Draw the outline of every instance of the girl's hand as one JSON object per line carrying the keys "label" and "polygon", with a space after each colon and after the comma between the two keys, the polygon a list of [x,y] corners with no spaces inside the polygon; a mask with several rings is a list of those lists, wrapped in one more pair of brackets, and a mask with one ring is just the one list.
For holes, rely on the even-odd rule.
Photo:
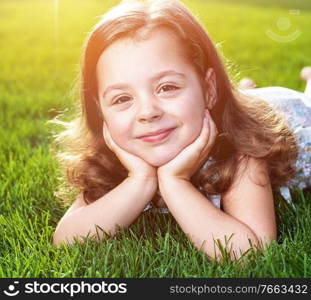
{"label": "girl's hand", "polygon": [[158,176],[159,180],[162,178],[166,178],[170,177],[187,180],[190,180],[191,177],[197,170],[206,159],[215,141],[218,134],[218,131],[216,126],[210,115],[208,110],[205,111],[205,116],[200,134],[196,140],[191,144],[184,149],[173,159],[166,164],[158,168]]}
{"label": "girl's hand", "polygon": [[103,128],[103,135],[106,143],[109,149],[114,152],[122,164],[129,172],[129,177],[151,178],[157,180],[157,173],[155,168],[147,163],[142,159],[126,151],[117,145],[114,141],[111,136],[108,127],[104,121]]}

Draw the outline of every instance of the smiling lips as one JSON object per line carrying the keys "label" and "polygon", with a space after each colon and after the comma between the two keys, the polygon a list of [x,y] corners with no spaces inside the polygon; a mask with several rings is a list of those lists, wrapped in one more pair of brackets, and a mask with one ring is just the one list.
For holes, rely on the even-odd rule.
{"label": "smiling lips", "polygon": [[142,141],[150,143],[153,143],[162,141],[170,135],[171,133],[175,128],[170,128],[168,129],[164,129],[142,136],[139,137]]}

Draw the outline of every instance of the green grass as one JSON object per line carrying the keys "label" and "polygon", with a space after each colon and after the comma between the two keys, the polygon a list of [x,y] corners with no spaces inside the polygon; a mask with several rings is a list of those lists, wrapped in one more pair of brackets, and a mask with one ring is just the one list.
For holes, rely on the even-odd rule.
{"label": "green grass", "polygon": [[[287,207],[283,201],[277,205],[279,242],[272,243],[263,255],[253,255],[244,266],[234,262],[219,263],[207,261],[204,255],[192,246],[171,215],[163,215],[150,211],[138,218],[130,228],[122,230],[114,237],[96,244],[90,240],[84,245],[78,244],[57,249],[51,247],[51,238],[56,225],[66,209],[54,195],[58,185],[59,168],[50,149],[53,133],[59,129],[46,124],[56,113],[65,110],[68,119],[75,98],[70,92],[77,74],[80,52],[84,37],[108,6],[112,6],[117,1],[75,0],[59,0],[59,16],[54,15],[54,0],[2,0],[0,4],[0,36],[2,44],[0,48],[0,207],[0,277],[311,277],[311,208],[310,193],[295,192],[295,208]],[[278,85],[302,91],[305,84],[298,78],[301,66],[310,65],[311,15],[310,7],[302,1],[211,1],[188,1],[187,5],[199,16],[226,59],[232,80],[236,81],[245,76],[253,77],[259,86]],[[269,39],[265,33],[267,29],[276,30],[276,23],[279,17],[289,17],[293,28],[300,29],[301,35],[290,43],[279,43]],[[300,15],[289,15],[289,9],[300,9]]]}

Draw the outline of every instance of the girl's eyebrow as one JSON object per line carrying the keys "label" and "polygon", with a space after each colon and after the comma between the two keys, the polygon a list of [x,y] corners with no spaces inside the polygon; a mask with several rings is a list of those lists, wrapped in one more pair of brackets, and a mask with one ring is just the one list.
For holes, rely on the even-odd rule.
{"label": "girl's eyebrow", "polygon": [[165,70],[167,71],[163,71],[158,73],[154,76],[152,77],[152,81],[158,80],[163,77],[170,75],[175,75],[183,77],[186,77],[185,74],[172,70]]}
{"label": "girl's eyebrow", "polygon": [[[150,79],[153,81],[158,80],[163,77],[170,75],[176,75],[184,78],[186,77],[185,74],[178,72],[177,72],[173,70],[167,70],[158,73]],[[126,88],[129,86],[126,84],[120,83],[116,83],[118,84],[115,84],[108,86],[105,90],[103,94],[103,97],[105,97],[108,93],[114,89],[121,89]]]}
{"label": "girl's eyebrow", "polygon": [[105,90],[103,94],[103,98],[110,92],[115,89],[121,89],[125,88],[124,89],[128,87],[128,85],[127,84],[123,84],[119,83],[121,84],[115,84],[108,86]]}

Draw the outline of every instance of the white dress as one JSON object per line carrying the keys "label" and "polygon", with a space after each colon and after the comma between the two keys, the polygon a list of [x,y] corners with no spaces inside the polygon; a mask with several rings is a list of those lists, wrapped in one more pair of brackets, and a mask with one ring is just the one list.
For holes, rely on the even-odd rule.
{"label": "white dress", "polygon": [[[311,187],[311,98],[305,94],[297,91],[282,87],[264,87],[266,88],[244,89],[239,91],[245,94],[256,96],[267,101],[270,105],[281,113],[287,122],[288,126],[293,130],[297,138],[299,149],[298,158],[295,166],[297,174],[295,178],[290,181],[288,185],[280,188],[280,193],[286,200],[290,204],[292,204],[292,200],[289,188],[296,187],[302,189]],[[167,207],[154,207],[151,202],[145,207],[144,211],[152,208],[153,209],[161,213],[168,213],[169,211]],[[221,195],[208,195],[208,197],[214,205],[216,207],[220,208],[221,199]],[[208,160],[202,168],[207,168],[212,161]]]}

